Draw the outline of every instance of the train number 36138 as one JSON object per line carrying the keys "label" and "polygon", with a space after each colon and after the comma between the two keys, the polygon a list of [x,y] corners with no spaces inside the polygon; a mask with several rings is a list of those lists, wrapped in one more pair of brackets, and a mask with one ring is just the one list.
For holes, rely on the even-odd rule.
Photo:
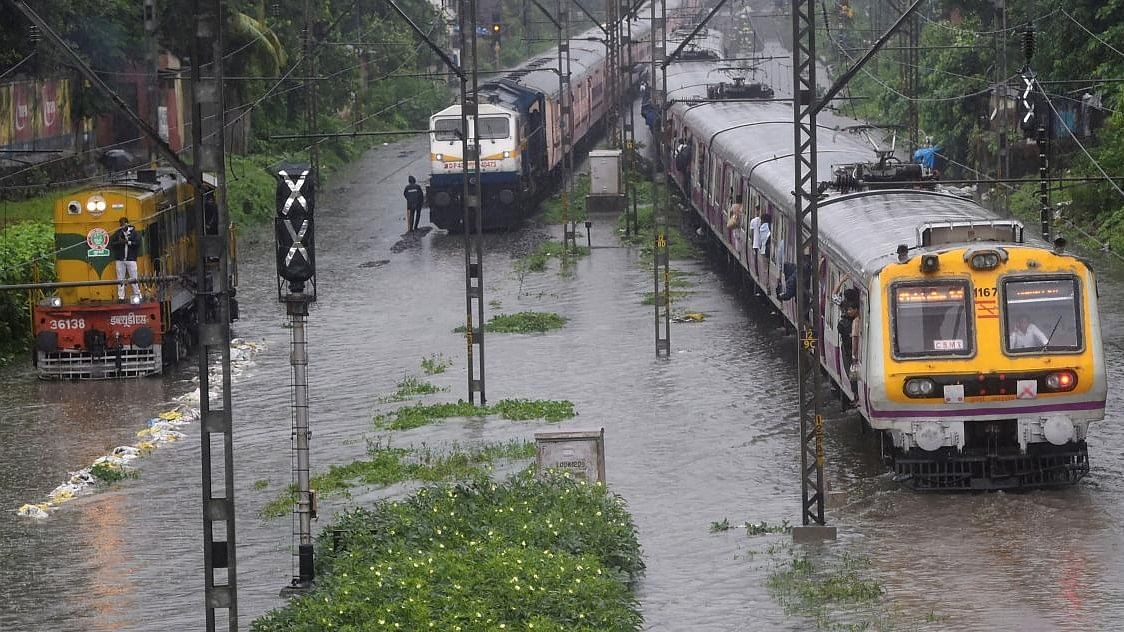
{"label": "train number 36138", "polygon": [[86,324],[84,318],[72,318],[70,319],[52,319],[48,321],[49,328],[53,330],[80,329],[86,329]]}

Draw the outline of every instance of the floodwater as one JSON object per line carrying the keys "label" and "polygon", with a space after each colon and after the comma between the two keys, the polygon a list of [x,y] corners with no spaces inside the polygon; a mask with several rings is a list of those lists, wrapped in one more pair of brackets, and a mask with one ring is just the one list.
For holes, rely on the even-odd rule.
{"label": "floodwater", "polygon": [[[591,255],[576,263],[573,274],[514,272],[512,259],[551,231],[531,226],[485,238],[485,315],[531,310],[560,312],[571,320],[563,330],[543,335],[490,335],[485,339],[487,400],[515,397],[573,400],[579,416],[562,427],[605,427],[608,482],[627,501],[637,522],[648,568],[637,589],[649,630],[804,630],[816,624],[799,613],[786,613],[766,587],[772,565],[763,543],[786,541],[784,536],[748,537],[744,531],[709,532],[713,521],[778,523],[799,518],[798,442],[793,343],[719,261],[678,262],[694,285],[675,309],[707,313],[705,322],[672,325],[670,359],[655,358],[653,308],[641,303],[653,282],[636,249],[618,247],[614,220],[594,217]],[[39,383],[20,365],[3,374],[0,469],[0,630],[202,630],[204,619],[198,427],[189,427],[187,440],[161,448],[139,462],[140,477],[64,505],[43,522],[15,516],[20,503],[42,501],[53,487],[115,445],[135,443],[134,433],[190,386],[190,368],[173,377],[121,382]],[[878,461],[878,447],[855,420],[828,406],[827,477],[833,491],[828,520],[840,528],[840,540],[822,550],[848,552],[867,560],[865,571],[887,591],[874,608],[905,629],[1110,629],[1124,616],[1122,528],[1124,477],[1120,399],[1113,388],[1106,420],[1090,432],[1091,475],[1075,488],[1017,494],[920,495],[893,483]],[[335,179],[318,200],[319,297],[308,323],[313,469],[363,457],[373,414],[394,407],[376,402],[433,353],[453,360],[450,371],[428,379],[451,390],[430,400],[466,398],[465,341],[451,330],[464,322],[463,238],[434,232],[403,238],[402,191],[407,174],[423,175],[427,160],[421,140],[376,149]],[[271,236],[259,238],[243,238],[238,335],[266,345],[234,385],[235,457],[240,619],[244,629],[254,617],[282,604],[277,592],[292,576],[290,519],[263,522],[257,512],[291,480],[288,339],[283,307],[276,301]],[[440,446],[531,437],[542,423],[452,422],[392,434],[394,444]],[[1124,354],[1114,333],[1124,327],[1124,266],[1103,260],[1101,294],[1111,384],[1120,385]],[[325,497],[318,531],[347,501]],[[403,490],[398,488],[357,494],[354,503]]]}

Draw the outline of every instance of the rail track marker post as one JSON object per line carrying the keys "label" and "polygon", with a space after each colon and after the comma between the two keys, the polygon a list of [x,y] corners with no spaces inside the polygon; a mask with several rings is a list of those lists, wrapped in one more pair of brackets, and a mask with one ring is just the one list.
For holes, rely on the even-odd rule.
{"label": "rail track marker post", "polygon": [[310,522],[316,517],[315,498],[310,486],[309,442],[311,435],[309,420],[306,325],[310,304],[316,300],[314,211],[315,207],[315,172],[312,164],[285,164],[277,172],[275,232],[278,298],[285,306],[291,325],[291,379],[293,472],[292,477],[297,493],[294,515],[295,530],[292,537],[298,542],[293,549],[294,560],[292,581],[281,590],[281,596],[286,597],[305,593],[311,589],[314,578],[314,551]]}
{"label": "rail track marker post", "polygon": [[[70,61],[95,90],[107,97],[141,132],[159,152],[194,187],[198,265],[195,283],[199,343],[198,356],[200,398],[206,628],[210,632],[216,629],[216,610],[226,609],[229,631],[238,631],[230,357],[230,316],[229,217],[226,205],[225,166],[225,116],[223,90],[222,59],[222,0],[194,0],[191,81],[193,163],[186,163],[161,137],[156,127],[134,112],[90,67],[24,0],[7,0],[38,28]],[[213,496],[212,435],[219,435],[222,454],[223,496]],[[216,180],[211,204],[200,192],[205,191],[204,174],[210,172]],[[215,376],[220,382],[220,407],[211,403],[210,383]],[[220,359],[217,376],[210,373],[210,357],[216,352]],[[203,134],[203,120],[214,118],[214,132]],[[200,71],[203,65],[214,65],[213,75],[204,80]],[[226,569],[226,583],[216,583],[216,569]],[[220,523],[226,539],[215,540],[215,523]],[[207,269],[217,271],[213,284],[207,282]]]}

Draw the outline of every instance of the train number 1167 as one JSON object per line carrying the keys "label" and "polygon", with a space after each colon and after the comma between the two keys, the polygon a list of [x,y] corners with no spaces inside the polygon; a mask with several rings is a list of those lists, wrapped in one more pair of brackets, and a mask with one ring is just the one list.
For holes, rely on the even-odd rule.
{"label": "train number 1167", "polygon": [[997,287],[976,287],[974,291],[976,298],[989,298],[998,296]]}

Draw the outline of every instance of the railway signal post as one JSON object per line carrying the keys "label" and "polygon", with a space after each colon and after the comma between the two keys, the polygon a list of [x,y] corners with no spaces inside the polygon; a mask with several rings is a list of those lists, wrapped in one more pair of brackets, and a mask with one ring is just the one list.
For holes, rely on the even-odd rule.
{"label": "railway signal post", "polygon": [[281,596],[300,594],[311,590],[314,577],[314,553],[310,522],[315,516],[315,498],[310,486],[309,442],[311,434],[309,422],[306,324],[310,304],[316,300],[314,211],[315,205],[315,174],[312,164],[287,164],[277,171],[275,232],[278,297],[285,306],[291,325],[291,369],[293,481],[297,491],[297,502],[294,508],[294,518],[297,528],[293,535],[297,543],[294,549],[294,571],[290,584],[282,589]]}
{"label": "railway signal post", "polygon": [[[651,2],[651,83],[652,101],[658,113],[659,121],[655,130],[657,137],[653,138],[655,163],[652,177],[654,233],[653,270],[655,305],[654,309],[655,323],[655,350],[657,357],[664,355],[670,357],[670,312],[671,308],[669,248],[668,243],[668,203],[663,142],[666,102],[667,82],[664,61],[666,53],[666,9],[663,2],[659,2],[660,8],[657,15],[656,2]],[[656,71],[662,71],[660,89],[656,89]]]}

